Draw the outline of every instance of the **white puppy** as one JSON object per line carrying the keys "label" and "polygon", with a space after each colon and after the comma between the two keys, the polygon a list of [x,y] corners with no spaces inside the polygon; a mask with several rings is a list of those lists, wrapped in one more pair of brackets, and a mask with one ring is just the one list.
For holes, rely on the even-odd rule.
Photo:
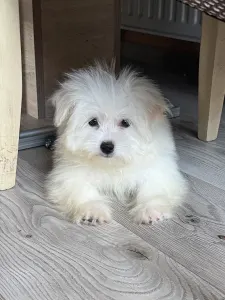
{"label": "white puppy", "polygon": [[111,220],[111,211],[110,204],[113,194],[121,201],[125,201],[127,195],[132,194],[133,196],[129,203],[130,214],[137,223],[149,223],[167,218],[172,214],[174,207],[180,203],[186,191],[186,183],[178,169],[176,152],[170,126],[165,116],[167,108],[160,91],[147,79],[128,69],[123,70],[117,77],[111,69],[112,68],[98,64],[93,67],[74,71],[52,97],[52,102],[55,107],[55,115],[54,122],[58,130],[58,137],[55,147],[54,167],[48,177],[47,183],[48,199],[57,205],[58,209],[74,222],[87,221],[93,224],[107,222]]}

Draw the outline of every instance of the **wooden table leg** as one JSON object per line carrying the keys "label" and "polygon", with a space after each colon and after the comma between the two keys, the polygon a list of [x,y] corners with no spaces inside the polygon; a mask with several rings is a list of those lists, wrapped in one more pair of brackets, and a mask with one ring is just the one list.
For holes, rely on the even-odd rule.
{"label": "wooden table leg", "polygon": [[0,190],[9,189],[15,185],[18,150],[19,131],[21,110],[22,90],[21,54],[20,35],[19,13],[18,0],[0,0]]}
{"label": "wooden table leg", "polygon": [[199,77],[199,117],[198,138],[204,141],[211,141],[217,138],[223,105],[225,90],[225,22],[222,22],[203,13],[202,28],[202,32],[200,52]]}

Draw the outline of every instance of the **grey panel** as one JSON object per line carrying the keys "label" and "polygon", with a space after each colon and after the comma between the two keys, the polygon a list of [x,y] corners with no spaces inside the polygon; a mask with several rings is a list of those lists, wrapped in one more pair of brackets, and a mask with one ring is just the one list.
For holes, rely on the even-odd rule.
{"label": "grey panel", "polygon": [[22,150],[37,147],[42,146],[46,144],[46,140],[50,137],[54,136],[56,133],[56,131],[54,127],[53,126],[49,126],[47,127],[43,127],[38,129],[28,130],[24,131],[20,133],[19,142],[19,150]]}
{"label": "grey panel", "polygon": [[172,37],[192,41],[199,41],[201,34],[201,12],[175,0],[121,0],[121,12],[122,28],[154,34]]}

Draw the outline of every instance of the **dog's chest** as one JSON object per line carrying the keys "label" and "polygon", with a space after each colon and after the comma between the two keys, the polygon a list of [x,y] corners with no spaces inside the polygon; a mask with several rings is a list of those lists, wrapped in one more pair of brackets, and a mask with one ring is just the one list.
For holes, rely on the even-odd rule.
{"label": "dog's chest", "polygon": [[121,196],[129,194],[133,194],[137,192],[139,186],[143,176],[143,172],[139,170],[135,170],[131,168],[127,168],[125,169],[121,169],[111,170],[107,172],[98,172],[98,174],[93,174],[94,176],[94,183],[102,193],[112,193],[118,195],[116,196]]}

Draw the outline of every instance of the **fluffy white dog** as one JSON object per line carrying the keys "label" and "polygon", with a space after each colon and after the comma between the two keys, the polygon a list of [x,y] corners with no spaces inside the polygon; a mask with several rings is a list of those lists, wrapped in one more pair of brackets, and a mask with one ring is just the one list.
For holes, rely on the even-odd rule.
{"label": "fluffy white dog", "polygon": [[58,129],[58,137],[55,147],[54,167],[47,179],[47,185],[48,199],[54,203],[68,217],[74,222],[99,223],[109,222],[111,218],[111,210],[110,203],[113,199],[112,194],[122,201],[127,200],[127,196],[132,195],[128,203],[130,214],[137,223],[149,223],[170,217],[174,209],[182,200],[186,191],[186,183],[178,168],[176,151],[170,127],[165,114],[167,108],[161,93],[147,78],[140,76],[135,72],[125,68],[117,77],[111,68],[104,65],[96,64],[95,66],[74,71],[51,98],[55,109],[54,123]]}

